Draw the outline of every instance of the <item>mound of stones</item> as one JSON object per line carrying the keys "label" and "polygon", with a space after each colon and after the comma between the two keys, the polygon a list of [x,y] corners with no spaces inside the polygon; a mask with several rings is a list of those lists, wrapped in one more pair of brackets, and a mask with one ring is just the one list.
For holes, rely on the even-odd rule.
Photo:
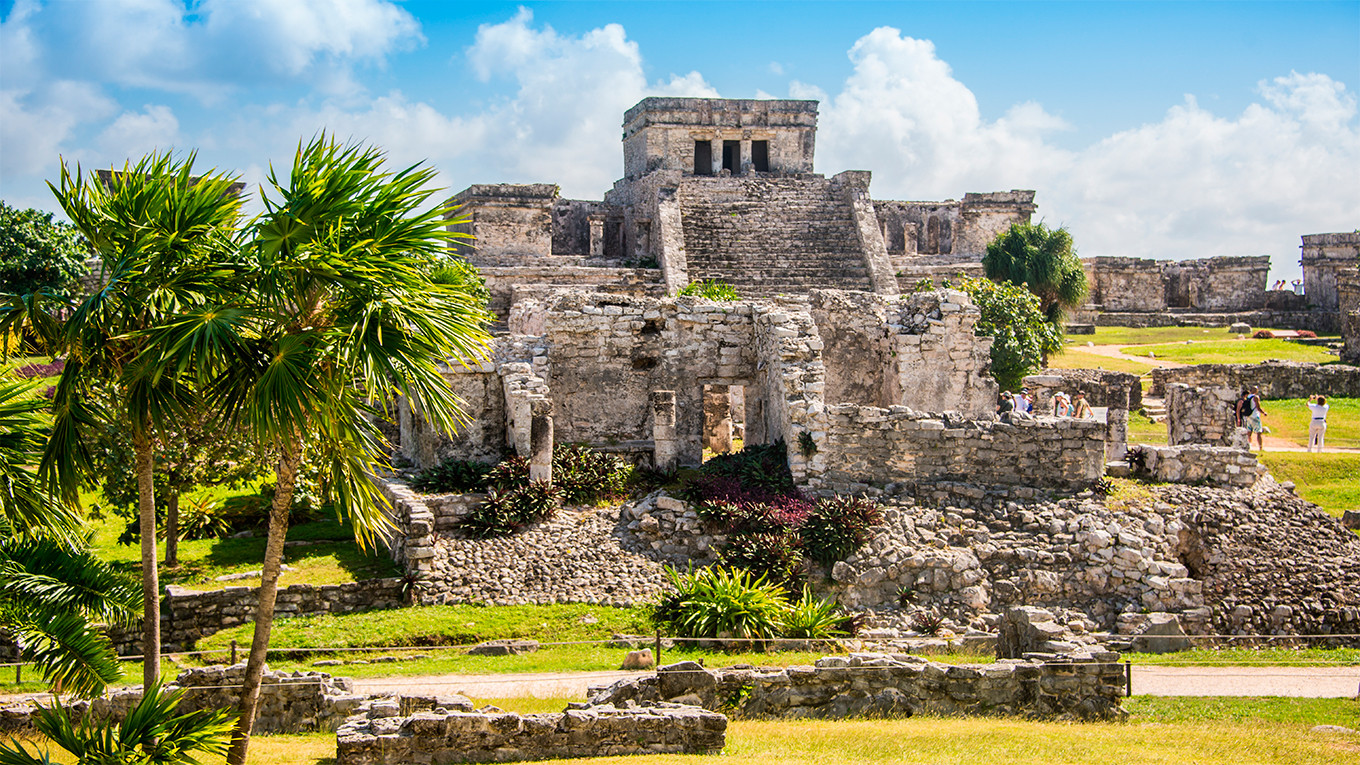
{"label": "mound of stones", "polygon": [[660,667],[655,676],[621,680],[591,695],[584,708],[677,703],[722,712],[739,719],[839,719],[858,716],[909,717],[917,714],[1015,716],[1049,719],[1120,719],[1126,715],[1120,704],[1125,688],[1124,670],[1113,653],[1085,661],[1043,661],[1005,660],[983,665],[951,665],[932,663],[918,656],[906,654],[853,653],[848,656],[825,656],[810,666],[764,669],[745,666],[710,671],[692,660]]}
{"label": "mound of stones", "polygon": [[396,697],[368,701],[337,730],[337,765],[395,765],[410,763],[504,762],[558,758],[654,754],[719,752],[725,746],[726,716],[695,707],[675,704],[622,708],[604,705],[555,713],[522,715],[488,707],[473,711],[471,702],[463,697],[443,697],[417,708]]}

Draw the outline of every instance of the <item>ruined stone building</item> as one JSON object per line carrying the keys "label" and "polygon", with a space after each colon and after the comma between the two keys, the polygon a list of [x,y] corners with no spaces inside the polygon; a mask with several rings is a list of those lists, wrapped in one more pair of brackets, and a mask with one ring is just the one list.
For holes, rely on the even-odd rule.
{"label": "ruined stone building", "polygon": [[782,293],[803,294],[816,287],[898,294],[922,276],[952,275],[962,268],[976,273],[987,242],[1014,222],[1028,222],[1035,209],[1033,190],[965,195],[962,201],[924,202],[872,200],[869,171],[852,170],[828,177],[813,172],[817,101],[646,98],[625,113],[623,129],[624,176],[598,201],[563,199],[552,184],[473,185],[454,196],[470,220],[454,227],[474,236],[476,243],[460,247],[461,254],[487,277],[495,311],[505,319],[514,300],[562,285],[637,296],[672,294],[696,279],[721,279],[736,286],[743,296],[764,297]]}
{"label": "ruined stone building", "polygon": [[1309,302],[1321,309],[1335,311],[1340,308],[1338,282],[1341,274],[1355,271],[1360,259],[1360,231],[1345,233],[1335,233],[1304,235],[1302,239],[1300,263],[1303,269],[1304,292]]}

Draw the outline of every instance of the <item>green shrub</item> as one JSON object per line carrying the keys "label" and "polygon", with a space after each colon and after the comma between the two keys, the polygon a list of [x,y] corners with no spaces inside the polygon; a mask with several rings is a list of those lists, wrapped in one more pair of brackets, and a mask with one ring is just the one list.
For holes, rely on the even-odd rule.
{"label": "green shrub", "polygon": [[429,493],[477,492],[484,491],[488,485],[489,475],[494,466],[485,463],[455,459],[446,459],[438,464],[421,471],[412,482],[412,487],[419,491]]}
{"label": "green shrub", "polygon": [[720,551],[721,560],[727,565],[763,574],[769,581],[791,588],[801,577],[801,558],[798,535],[793,531],[786,529],[771,532],[736,534],[732,536]]}
{"label": "green shrub", "polygon": [[558,487],[542,482],[532,482],[509,490],[489,490],[486,499],[466,517],[458,523],[457,528],[470,538],[485,539],[509,535],[531,524],[551,518],[555,513],[563,493]]}
{"label": "green shrub", "polygon": [[592,504],[601,500],[620,496],[624,493],[633,469],[631,465],[616,456],[590,449],[582,445],[568,445],[555,448],[553,459],[553,483],[563,491],[563,501],[569,504]]}
{"label": "green shrub", "polygon": [[746,571],[725,569],[716,566],[682,574],[668,567],[666,571],[674,591],[663,595],[653,605],[649,616],[654,626],[676,637],[764,639],[776,636],[781,632],[783,615],[787,609],[784,589]]}
{"label": "green shrub", "polygon": [[715,301],[734,301],[740,299],[740,295],[733,286],[723,281],[715,279],[695,281],[680,290],[678,296],[693,296]]}
{"label": "green shrub", "polygon": [[529,465],[527,460],[517,456],[511,456],[504,459],[489,470],[487,476],[487,485],[504,491],[529,483]]}
{"label": "green shrub", "polygon": [[788,464],[786,443],[780,440],[772,444],[748,446],[738,452],[716,456],[705,463],[700,470],[701,474],[707,476],[738,479],[748,488],[753,487],[780,494],[795,494],[796,490]]}
{"label": "green shrub", "polygon": [[858,549],[867,541],[869,528],[882,520],[881,510],[870,500],[860,497],[834,497],[819,500],[801,527],[804,554],[816,562],[827,565],[843,560]]}
{"label": "green shrub", "polygon": [[783,636],[790,638],[815,639],[825,639],[844,636],[848,634],[843,627],[845,615],[835,602],[814,596],[808,586],[804,585],[800,599],[791,606],[783,618]]}

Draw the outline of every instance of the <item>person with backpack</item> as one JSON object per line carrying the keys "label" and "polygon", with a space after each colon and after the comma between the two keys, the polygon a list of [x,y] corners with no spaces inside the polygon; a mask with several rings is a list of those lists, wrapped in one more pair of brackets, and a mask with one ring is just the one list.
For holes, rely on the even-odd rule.
{"label": "person with backpack", "polygon": [[1264,427],[1262,421],[1262,417],[1265,413],[1261,405],[1259,386],[1252,386],[1250,390],[1244,387],[1235,409],[1238,427],[1244,427],[1248,432],[1248,449],[1250,449],[1252,433],[1256,434],[1259,450],[1264,452]]}

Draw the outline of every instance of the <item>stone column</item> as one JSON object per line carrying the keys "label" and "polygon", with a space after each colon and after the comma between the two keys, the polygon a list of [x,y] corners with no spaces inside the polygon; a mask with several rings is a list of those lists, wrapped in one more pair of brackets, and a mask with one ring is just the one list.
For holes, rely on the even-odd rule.
{"label": "stone column", "polygon": [[552,403],[550,399],[542,398],[531,399],[530,450],[530,481],[552,482],[553,432]]}
{"label": "stone column", "polygon": [[588,216],[589,228],[589,257],[593,259],[601,259],[604,255],[604,215],[596,213]]}
{"label": "stone column", "polygon": [[752,165],[752,141],[747,138],[741,138],[739,146],[739,157],[738,166],[742,175],[746,175],[751,171]]}
{"label": "stone column", "polygon": [[711,385],[706,387],[703,396],[704,434],[704,446],[716,454],[729,453],[732,449],[732,434],[731,401],[728,387],[724,385]]}
{"label": "stone column", "polygon": [[650,392],[650,399],[653,417],[654,465],[659,471],[669,471],[678,467],[679,443],[676,436],[677,414],[676,393],[671,390],[659,390]]}
{"label": "stone column", "polygon": [[767,443],[763,392],[754,385],[747,385],[744,389],[744,445],[762,445]]}
{"label": "stone column", "polygon": [[1128,409],[1110,407],[1107,411],[1105,451],[1105,462],[1122,461],[1125,457],[1127,451],[1128,431]]}
{"label": "stone column", "polygon": [[722,162],[723,156],[723,141],[720,135],[715,139],[710,141],[710,150],[712,169],[712,175],[717,176],[723,168]]}

